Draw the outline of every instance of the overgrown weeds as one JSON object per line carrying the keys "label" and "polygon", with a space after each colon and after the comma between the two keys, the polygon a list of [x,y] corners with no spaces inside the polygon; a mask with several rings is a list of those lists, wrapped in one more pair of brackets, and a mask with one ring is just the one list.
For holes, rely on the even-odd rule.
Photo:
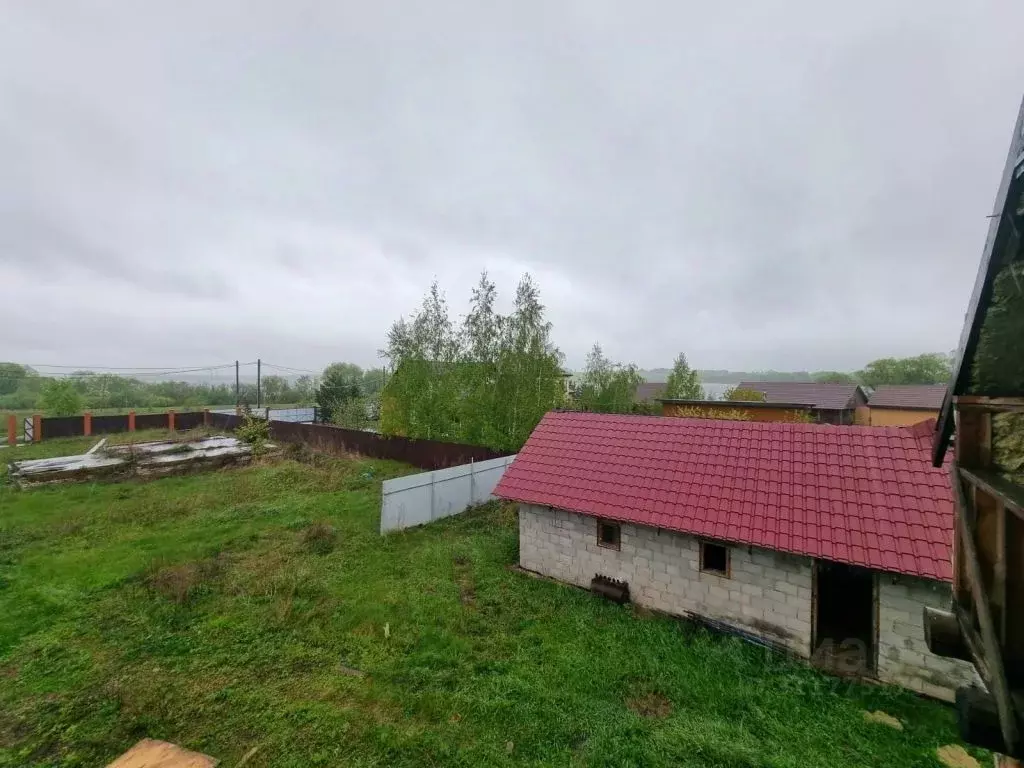
{"label": "overgrown weeds", "polygon": [[178,605],[183,605],[212,590],[214,584],[223,572],[228,558],[224,555],[213,557],[194,562],[166,566],[155,565],[150,567],[150,572],[145,581],[150,590],[159,594]]}
{"label": "overgrown weeds", "polygon": [[304,550],[313,554],[324,555],[333,551],[336,545],[338,536],[336,529],[327,522],[317,522],[305,528],[301,535],[301,543]]}

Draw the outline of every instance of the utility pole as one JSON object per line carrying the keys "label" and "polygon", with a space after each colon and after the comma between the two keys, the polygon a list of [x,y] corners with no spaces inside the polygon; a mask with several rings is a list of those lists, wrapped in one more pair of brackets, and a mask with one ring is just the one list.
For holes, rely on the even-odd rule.
{"label": "utility pole", "polygon": [[258,411],[260,407],[261,401],[261,359],[257,359],[257,382],[256,405],[256,410]]}
{"label": "utility pole", "polygon": [[236,409],[240,407],[240,370],[239,361],[237,360],[235,361],[236,377]]}

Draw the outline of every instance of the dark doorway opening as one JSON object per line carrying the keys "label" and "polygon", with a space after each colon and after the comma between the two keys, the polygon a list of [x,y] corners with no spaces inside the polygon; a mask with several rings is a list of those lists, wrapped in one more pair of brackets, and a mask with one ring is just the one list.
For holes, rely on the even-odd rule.
{"label": "dark doorway opening", "polygon": [[819,561],[816,565],[815,592],[814,662],[838,674],[861,675],[873,674],[875,665],[875,625],[876,609],[873,571],[838,563]]}

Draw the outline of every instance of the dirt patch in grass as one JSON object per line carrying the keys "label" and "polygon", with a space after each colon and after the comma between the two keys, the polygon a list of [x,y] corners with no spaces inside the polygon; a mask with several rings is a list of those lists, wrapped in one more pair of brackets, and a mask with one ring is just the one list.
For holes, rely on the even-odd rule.
{"label": "dirt patch in grass", "polygon": [[461,554],[457,554],[453,557],[454,573],[455,581],[459,589],[460,602],[467,607],[476,607],[476,590],[471,569],[471,562],[468,556]]}
{"label": "dirt patch in grass", "polygon": [[662,719],[670,715],[672,711],[672,703],[667,697],[658,693],[647,693],[627,700],[627,705],[631,711],[642,717],[654,719]]}
{"label": "dirt patch in grass", "polygon": [[219,555],[215,557],[189,563],[154,568],[145,581],[151,590],[179,605],[186,604],[208,590],[219,579],[225,568],[227,559],[225,555]]}
{"label": "dirt patch in grass", "polygon": [[301,546],[305,551],[315,554],[324,555],[333,551],[336,545],[338,536],[335,528],[327,522],[316,522],[305,528],[301,535]]}

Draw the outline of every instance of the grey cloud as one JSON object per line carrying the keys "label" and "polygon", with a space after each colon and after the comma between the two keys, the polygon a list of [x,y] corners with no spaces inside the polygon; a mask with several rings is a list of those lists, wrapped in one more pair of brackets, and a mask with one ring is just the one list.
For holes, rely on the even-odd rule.
{"label": "grey cloud", "polygon": [[[71,280],[95,294],[112,281],[129,282],[140,299],[123,310],[160,316],[164,333],[147,339],[145,360],[128,353],[147,318],[108,323],[98,308],[54,302],[33,332],[34,348],[16,340],[5,355],[25,358],[73,314],[81,343],[101,329],[109,345],[89,344],[96,364],[197,363],[183,337],[202,336],[200,360],[277,350],[278,362],[315,368],[334,358],[372,363],[390,321],[414,309],[432,277],[440,278],[458,312],[478,271],[490,268],[507,298],[522,271],[537,273],[560,345],[575,366],[596,339],[614,356],[649,366],[667,364],[679,349],[707,367],[852,368],[876,356],[948,349],[955,344],[1020,92],[1024,55],[1013,32],[1024,22],[1024,7],[994,0],[970,7],[942,0],[921,15],[917,3],[875,0],[840,9],[808,0],[779,7],[709,8],[707,4],[582,2],[468,3],[187,2],[164,4],[26,2],[8,4],[0,43],[0,277],[27,291]],[[46,346],[52,363],[76,356],[70,342]]]}

